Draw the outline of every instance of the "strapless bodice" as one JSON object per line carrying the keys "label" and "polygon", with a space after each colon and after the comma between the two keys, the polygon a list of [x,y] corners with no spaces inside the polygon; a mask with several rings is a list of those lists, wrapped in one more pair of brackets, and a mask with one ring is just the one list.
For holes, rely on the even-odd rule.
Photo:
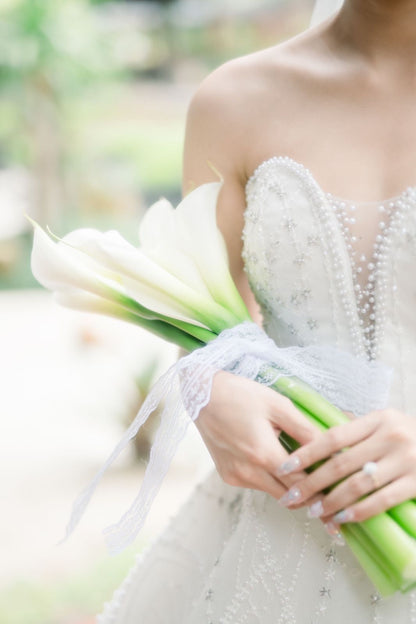
{"label": "strapless bodice", "polygon": [[350,351],[359,356],[383,361],[394,369],[391,405],[416,413],[416,389],[413,378],[416,373],[416,283],[416,188],[410,187],[397,197],[381,202],[356,203],[340,199],[324,192],[307,168],[288,157],[273,157],[261,164],[249,179],[246,188],[247,205],[243,235],[244,245],[243,255],[250,285],[262,309],[265,329],[280,346],[319,344],[331,344]]}
{"label": "strapless bodice", "polygon": [[[252,288],[262,308],[266,330],[279,345],[332,344],[366,358],[380,358],[395,369],[390,405],[416,412],[416,384],[412,381],[416,371],[415,271],[416,267],[416,189],[407,189],[399,197],[381,203],[354,205],[324,193],[307,169],[289,158],[275,157],[261,164],[247,183],[247,207],[243,237],[246,268]],[[136,565],[97,621],[101,624],[165,624],[167,618],[171,624],[347,624],[392,624],[416,621],[416,592],[381,600],[347,547],[336,546],[319,521],[308,518],[304,509],[289,511],[265,492],[229,486],[214,474],[204,482],[153,548]]]}

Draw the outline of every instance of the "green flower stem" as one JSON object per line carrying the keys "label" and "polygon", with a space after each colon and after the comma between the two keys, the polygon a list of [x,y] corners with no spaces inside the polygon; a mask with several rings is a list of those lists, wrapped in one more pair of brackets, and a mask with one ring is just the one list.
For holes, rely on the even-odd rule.
{"label": "green flower stem", "polygon": [[[233,312],[240,319],[240,323],[246,321],[253,322],[247,307],[229,271],[227,271],[227,275],[224,276],[224,281],[223,288],[228,292],[225,301],[221,296],[217,300],[225,307]],[[229,303],[232,298],[232,305]]]}
{"label": "green flower stem", "polygon": [[414,539],[408,535],[392,517],[386,513],[382,513],[361,522],[360,525],[365,533],[384,557],[388,560],[391,567],[402,578],[404,587],[408,587],[416,582],[416,543]]}
{"label": "green flower stem", "polygon": [[292,402],[299,411],[303,414],[321,431],[327,431],[328,427],[323,424],[320,420],[318,420],[316,416],[312,414],[304,407],[296,402],[297,401],[292,401]]}
{"label": "green flower stem", "polygon": [[286,396],[296,403],[304,408],[327,428],[347,423],[349,419],[341,410],[337,408],[324,398],[307,384],[295,377],[281,376],[277,380],[272,387],[282,394]]}
{"label": "green flower stem", "polygon": [[284,449],[289,453],[291,453],[295,450],[300,446],[298,442],[291,437],[287,435],[283,430],[279,436],[279,440]]}
{"label": "green flower stem", "polygon": [[341,531],[348,545],[356,557],[369,578],[382,596],[386,597],[393,594],[400,588],[397,583],[397,580],[391,572],[385,562],[362,531],[359,525],[350,523],[341,527]]}
{"label": "green flower stem", "polygon": [[[215,304],[215,313],[211,312],[208,308],[206,312],[202,310],[202,306],[197,310],[193,310],[193,313],[196,319],[208,327],[217,335],[227,328],[232,328],[239,324],[244,320],[234,314],[219,304]],[[190,311],[193,309],[189,306]]]}
{"label": "green flower stem", "polygon": [[[115,318],[121,318],[126,321],[133,323],[170,342],[177,345],[186,351],[190,352],[196,349],[204,346],[204,343],[198,340],[192,336],[182,331],[177,328],[162,321],[144,319],[141,317],[129,311],[125,310],[122,317],[115,313],[111,315]],[[106,316],[110,316],[108,312]]]}
{"label": "green flower stem", "polygon": [[141,327],[146,330],[190,352],[198,348],[203,347],[205,343],[177,328],[163,321],[146,319],[135,313],[120,306],[112,311],[106,310],[104,315],[106,316],[126,321]]}
{"label": "green flower stem", "polygon": [[411,537],[416,538],[416,506],[413,500],[409,500],[411,501],[404,502],[389,510],[388,513]]}
{"label": "green flower stem", "polygon": [[[108,297],[108,301],[117,301],[123,308],[144,319],[153,323],[162,322],[166,325],[169,325],[177,329],[180,333],[187,334],[195,338],[204,345],[215,338],[217,334],[211,330],[192,323],[153,312],[143,306],[133,299],[125,295],[115,294],[113,290]],[[175,340],[167,339],[173,342]],[[151,326],[148,328],[152,331]],[[183,344],[176,343],[180,346]]]}
{"label": "green flower stem", "polygon": [[184,333],[189,335],[195,338],[204,345],[215,339],[217,336],[217,334],[207,329],[191,323],[184,321],[177,320],[173,318],[165,317],[165,323],[170,325],[176,328]]}

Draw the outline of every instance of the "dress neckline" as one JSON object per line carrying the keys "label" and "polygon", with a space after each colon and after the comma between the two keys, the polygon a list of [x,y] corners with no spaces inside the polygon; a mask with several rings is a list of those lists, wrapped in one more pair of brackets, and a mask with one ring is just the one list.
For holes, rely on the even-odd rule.
{"label": "dress neckline", "polygon": [[[259,222],[259,214],[267,205],[273,213],[281,216],[289,258],[294,251],[298,254],[293,260],[296,265],[303,266],[310,246],[318,245],[322,253],[327,272],[334,277],[334,287],[340,298],[341,306],[344,310],[356,353],[370,359],[378,358],[387,318],[384,311],[388,301],[389,267],[393,265],[393,250],[402,236],[409,236],[405,224],[410,209],[415,213],[416,199],[416,186],[408,187],[396,197],[361,204],[352,200],[339,198],[324,191],[308,168],[288,156],[274,156],[260,163],[247,181],[245,221],[254,224]],[[303,241],[301,231],[297,229],[297,216],[296,209],[299,205],[306,208],[306,213],[318,227],[319,235],[306,238],[307,253],[303,253],[300,245]],[[359,222],[362,218],[374,221],[374,228],[369,233],[375,237],[372,245],[363,250]],[[265,252],[272,258],[276,254],[275,247],[281,244],[278,231],[271,227],[269,247]],[[289,300],[288,306],[296,306],[298,299]],[[260,259],[252,254],[254,265]],[[367,211],[363,206],[371,206],[371,211]],[[264,232],[260,224],[258,232]],[[282,304],[279,298],[277,309]]]}
{"label": "dress neckline", "polygon": [[395,203],[406,197],[409,192],[416,191],[416,185],[409,185],[396,195],[378,200],[371,200],[367,201],[357,200],[342,197],[324,190],[310,169],[302,163],[291,157],[282,155],[275,155],[262,161],[254,170],[247,180],[246,184],[246,188],[257,175],[266,167],[273,163],[279,163],[281,164],[288,163],[295,167],[299,170],[304,172],[312,182],[319,192],[328,200],[344,204],[347,206],[369,206],[382,206]]}

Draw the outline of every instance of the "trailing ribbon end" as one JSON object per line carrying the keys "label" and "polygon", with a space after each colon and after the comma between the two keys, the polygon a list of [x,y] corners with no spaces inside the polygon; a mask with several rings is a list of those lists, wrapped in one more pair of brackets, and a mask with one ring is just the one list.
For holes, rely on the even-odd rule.
{"label": "trailing ribbon end", "polygon": [[143,526],[154,499],[160,488],[179,445],[185,435],[190,422],[197,419],[201,409],[209,402],[214,374],[220,370],[225,370],[270,386],[280,379],[295,376],[340,408],[357,413],[365,413],[382,406],[387,399],[386,391],[389,385],[389,371],[383,367],[373,365],[364,360],[360,361],[350,354],[331,347],[301,347],[278,348],[262,329],[252,322],[245,322],[231,329],[224,330],[216,339],[179,360],[162,376],[152,389],[135,419],[108,459],[89,485],[80,495],[74,504],[65,539],[72,533],[82,516],[98,484],[106,470],[126,447],[150,415],[164,401],[164,406],[140,490],[132,504],[118,522],[106,528],[104,534],[111,553],[118,553],[133,541]]}

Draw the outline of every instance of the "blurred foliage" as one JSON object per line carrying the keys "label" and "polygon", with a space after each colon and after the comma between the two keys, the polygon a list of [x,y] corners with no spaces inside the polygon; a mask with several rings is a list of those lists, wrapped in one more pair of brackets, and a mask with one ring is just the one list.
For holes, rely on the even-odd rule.
{"label": "blurred foliage", "polygon": [[[193,89],[212,68],[231,58],[274,43],[302,28],[311,0],[267,0],[236,2],[229,0],[201,3],[196,0],[174,0],[170,2],[95,0],[0,0],[0,168],[26,167],[34,184],[27,188],[31,203],[25,210],[43,225],[48,224],[58,235],[81,225],[118,228],[134,243],[138,217],[150,203],[163,194],[176,203],[180,196],[182,151],[186,108]],[[7,238],[6,225],[2,225],[1,210],[12,210],[0,200],[0,288],[35,286],[29,266],[30,237],[23,233],[18,240]],[[22,233],[27,226],[21,217]]]}
{"label": "blurred foliage", "polygon": [[99,37],[91,19],[88,3],[84,0],[17,0],[0,4],[0,73],[1,109],[6,120],[0,125],[3,162],[17,161],[26,165],[31,169],[36,180],[36,206],[34,212],[41,222],[56,222],[60,207],[65,200],[64,173],[66,146],[63,136],[63,125],[67,105],[84,88],[108,71],[110,55],[106,51],[104,39]]}
{"label": "blurred foliage", "polygon": [[14,2],[0,2],[0,78],[2,88],[9,86],[22,90],[35,88],[52,94],[56,98],[77,88],[91,79],[95,73],[107,70],[108,59],[105,55],[104,41],[99,39],[91,19],[88,2],[84,0],[14,0]]}

